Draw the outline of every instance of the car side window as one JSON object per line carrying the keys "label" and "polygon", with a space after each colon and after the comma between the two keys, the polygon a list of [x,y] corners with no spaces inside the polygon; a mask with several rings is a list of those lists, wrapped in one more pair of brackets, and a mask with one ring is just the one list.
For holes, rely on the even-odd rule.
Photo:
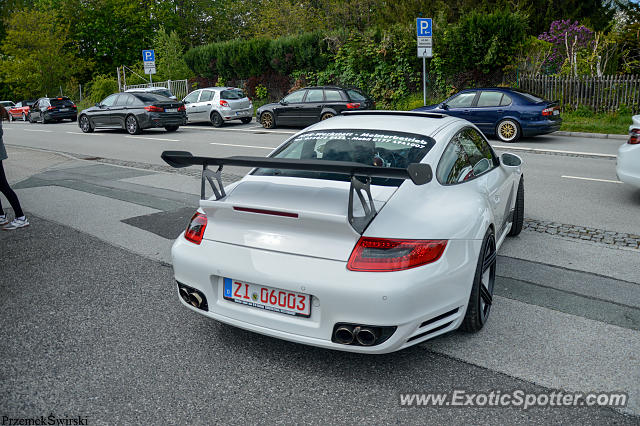
{"label": "car side window", "polygon": [[472,177],[476,177],[492,169],[496,166],[495,159],[495,155],[486,141],[474,128],[467,128],[459,133],[458,140],[465,151],[472,166]]}
{"label": "car side window", "polygon": [[288,103],[298,103],[302,102],[303,99],[305,94],[306,94],[307,90],[300,90],[295,92],[294,92],[286,96],[283,100]]}
{"label": "car side window", "polygon": [[443,153],[437,167],[436,176],[438,181],[444,185],[449,185],[459,183],[465,181],[472,171],[472,166],[465,151],[460,143],[458,133],[450,142]]}
{"label": "car side window", "polygon": [[322,102],[324,98],[322,89],[310,89],[307,91],[307,95],[305,99],[305,102]]}
{"label": "car side window", "polygon": [[336,90],[325,90],[324,93],[325,93],[325,97],[327,101],[342,101],[343,99],[341,94],[340,91]]}
{"label": "car side window", "polygon": [[118,94],[113,94],[105,98],[101,103],[101,105],[106,106],[108,107],[113,106],[114,103]]}
{"label": "car side window", "polygon": [[449,107],[456,108],[460,108],[471,107],[472,104],[477,92],[473,91],[474,92],[468,92],[462,93],[458,95],[446,102]]}
{"label": "car side window", "polygon": [[477,107],[496,107],[501,105],[501,100],[503,95],[501,92],[491,91],[482,91],[479,96],[477,104]]}
{"label": "car side window", "polygon": [[123,106],[127,105],[128,100],[130,96],[131,95],[124,94],[120,94],[117,99],[114,105],[117,106]]}
{"label": "car side window", "polygon": [[211,101],[214,97],[214,92],[209,90],[203,90],[199,100],[199,102],[206,102]]}
{"label": "car side window", "polygon": [[507,106],[511,104],[512,103],[512,99],[507,94],[503,94],[502,101],[501,99],[500,106]]}
{"label": "car side window", "polygon": [[192,92],[184,98],[184,102],[187,103],[193,103],[198,101],[198,98],[200,94],[200,91],[196,91]]}

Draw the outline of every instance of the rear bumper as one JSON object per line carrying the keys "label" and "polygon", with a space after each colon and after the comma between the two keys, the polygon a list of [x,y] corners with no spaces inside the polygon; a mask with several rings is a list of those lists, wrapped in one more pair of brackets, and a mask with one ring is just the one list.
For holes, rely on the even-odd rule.
{"label": "rear bumper", "polygon": [[619,147],[616,165],[616,172],[618,179],[627,184],[640,188],[640,144],[635,145],[629,144],[625,144]]}
{"label": "rear bumper", "polygon": [[551,133],[560,130],[560,128],[563,120],[560,119],[556,120],[545,120],[526,122],[521,123],[522,128],[523,136],[532,136]]}
{"label": "rear bumper", "polygon": [[224,121],[228,121],[232,120],[245,118],[249,117],[253,117],[253,107],[240,110],[232,110],[229,108],[221,108],[219,111]]}
{"label": "rear bumper", "polygon": [[168,115],[161,115],[157,113],[144,114],[144,119],[139,119],[139,124],[142,129],[151,128],[159,128],[171,126],[181,126],[187,124],[187,118],[186,113],[179,113]]}
{"label": "rear bumper", "polygon": [[47,112],[45,113],[45,117],[49,120],[71,119],[75,118],[77,117],[77,113],[76,109],[71,111],[61,112]]}
{"label": "rear bumper", "polygon": [[[439,262],[408,270],[384,273],[354,272],[346,269],[346,262],[295,255],[239,246],[207,240],[198,245],[187,242],[181,234],[172,247],[173,266],[176,281],[203,292],[208,302],[208,311],[199,310],[179,300],[190,309],[216,320],[245,329],[285,340],[337,350],[367,353],[387,353],[408,347],[457,328],[463,319],[469,296],[481,241],[451,240]],[[313,298],[310,318],[294,317],[238,304],[223,299],[223,281],[225,277],[281,289],[310,294]],[[339,322],[380,326],[397,326],[396,332],[380,345],[368,347],[338,344],[331,341],[334,325]],[[434,322],[424,323],[444,313],[450,313]]]}

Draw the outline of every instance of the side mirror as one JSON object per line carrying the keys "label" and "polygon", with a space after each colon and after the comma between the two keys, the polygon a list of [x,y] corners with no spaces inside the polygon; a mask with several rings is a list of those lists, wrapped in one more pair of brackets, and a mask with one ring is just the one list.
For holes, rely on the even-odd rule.
{"label": "side mirror", "polygon": [[441,105],[441,109],[448,110],[449,108],[449,106],[445,103],[443,102]]}
{"label": "side mirror", "polygon": [[95,106],[101,108],[101,104],[100,103],[96,103]]}
{"label": "side mirror", "polygon": [[284,106],[288,104],[288,102],[283,99],[279,101],[280,104]]}
{"label": "side mirror", "polygon": [[514,167],[518,168],[522,165],[522,161],[520,157],[514,154],[513,154],[506,152],[500,156],[501,163],[503,166],[510,167]]}

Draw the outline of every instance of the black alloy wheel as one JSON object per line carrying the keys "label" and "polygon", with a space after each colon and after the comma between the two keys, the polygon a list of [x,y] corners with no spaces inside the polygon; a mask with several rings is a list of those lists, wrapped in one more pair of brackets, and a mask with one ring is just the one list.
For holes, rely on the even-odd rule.
{"label": "black alloy wheel", "polygon": [[221,127],[224,123],[223,119],[222,118],[219,113],[215,112],[213,112],[210,117],[212,125],[215,127]]}
{"label": "black alloy wheel", "polygon": [[464,319],[460,328],[464,331],[471,332],[476,332],[483,328],[488,319],[493,299],[493,293],[495,281],[497,252],[495,238],[493,229],[489,228],[486,233],[481,248],[467,309]]}
{"label": "black alloy wheel", "polygon": [[81,130],[85,133],[90,133],[94,131],[94,127],[91,124],[89,119],[86,115],[82,115],[80,118],[80,126]]}

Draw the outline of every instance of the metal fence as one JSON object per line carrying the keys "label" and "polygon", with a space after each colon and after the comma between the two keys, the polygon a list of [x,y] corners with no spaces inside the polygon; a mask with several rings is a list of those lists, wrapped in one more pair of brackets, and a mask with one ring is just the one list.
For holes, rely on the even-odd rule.
{"label": "metal fence", "polygon": [[614,111],[623,105],[628,106],[635,113],[640,112],[640,75],[626,75],[595,77],[571,77],[545,76],[539,75],[537,76],[521,76],[518,80],[518,87],[536,94],[548,100],[559,100],[563,108],[575,109],[582,105],[590,107],[595,111]]}
{"label": "metal fence", "polygon": [[188,80],[170,80],[162,82],[157,82],[141,84],[131,85],[124,85],[124,90],[135,88],[161,87],[169,89],[179,100],[184,98],[189,92],[188,84]]}

